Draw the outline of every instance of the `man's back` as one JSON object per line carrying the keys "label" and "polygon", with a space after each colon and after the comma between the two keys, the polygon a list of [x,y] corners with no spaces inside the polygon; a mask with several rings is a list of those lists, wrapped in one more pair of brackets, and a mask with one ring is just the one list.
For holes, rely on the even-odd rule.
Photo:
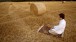
{"label": "man's back", "polygon": [[60,19],[59,25],[53,27],[55,28],[51,29],[53,30],[58,34],[60,34],[64,32],[66,26],[66,22],[63,18],[61,21]]}

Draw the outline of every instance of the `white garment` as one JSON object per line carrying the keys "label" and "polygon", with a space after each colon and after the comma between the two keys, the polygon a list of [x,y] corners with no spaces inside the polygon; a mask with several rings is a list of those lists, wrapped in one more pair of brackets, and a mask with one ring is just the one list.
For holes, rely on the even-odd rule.
{"label": "white garment", "polygon": [[54,31],[58,34],[62,34],[64,31],[66,26],[66,22],[63,18],[61,21],[60,19],[59,25],[55,26],[54,27],[54,28],[49,30],[49,31],[53,30]]}

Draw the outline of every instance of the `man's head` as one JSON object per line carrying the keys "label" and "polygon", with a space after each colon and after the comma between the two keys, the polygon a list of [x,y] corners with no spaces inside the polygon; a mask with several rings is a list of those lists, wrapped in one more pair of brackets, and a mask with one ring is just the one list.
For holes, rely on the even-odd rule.
{"label": "man's head", "polygon": [[61,13],[59,14],[60,18],[64,19],[65,17],[64,13]]}

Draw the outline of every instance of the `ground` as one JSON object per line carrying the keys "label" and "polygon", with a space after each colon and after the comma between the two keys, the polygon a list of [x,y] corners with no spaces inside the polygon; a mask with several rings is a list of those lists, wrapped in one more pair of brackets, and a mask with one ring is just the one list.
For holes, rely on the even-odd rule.
{"label": "ground", "polygon": [[[36,14],[32,14],[30,11],[30,6],[29,2],[1,2],[0,5],[0,42],[76,42],[76,27],[75,29],[76,25],[76,2],[72,2],[71,0],[70,2],[68,1],[63,3],[61,2],[57,2],[53,1],[51,2],[47,1],[49,2],[41,2],[44,3],[46,5],[47,11],[47,12],[41,15],[37,16]],[[43,24],[45,24],[49,23],[55,25],[57,25],[59,21],[59,17],[58,16],[59,13],[64,13],[66,18],[64,19],[67,21],[67,25],[64,33],[64,37],[62,38],[55,37],[51,35],[47,35],[37,32],[38,28]]]}

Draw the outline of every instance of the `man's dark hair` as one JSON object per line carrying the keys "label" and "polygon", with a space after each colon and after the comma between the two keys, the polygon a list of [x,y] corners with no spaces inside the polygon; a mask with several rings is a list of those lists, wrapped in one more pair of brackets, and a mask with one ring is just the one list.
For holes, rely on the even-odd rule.
{"label": "man's dark hair", "polygon": [[61,13],[59,14],[60,18],[64,19],[65,17],[64,13]]}

